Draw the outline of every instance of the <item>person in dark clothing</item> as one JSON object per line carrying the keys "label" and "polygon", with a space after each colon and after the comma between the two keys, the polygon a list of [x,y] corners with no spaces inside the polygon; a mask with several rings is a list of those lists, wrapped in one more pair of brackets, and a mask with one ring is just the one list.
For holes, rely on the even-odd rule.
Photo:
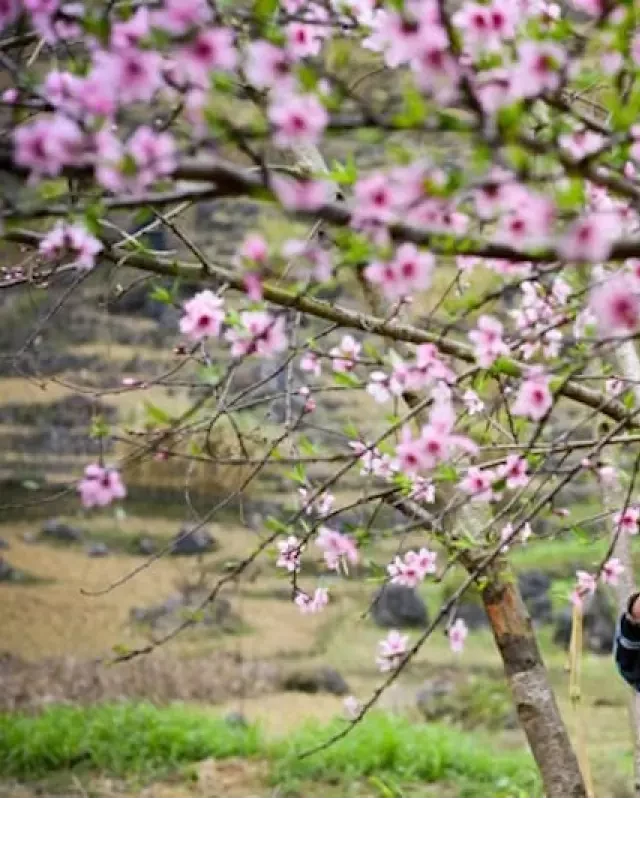
{"label": "person in dark clothing", "polygon": [[626,610],[621,615],[617,625],[614,648],[615,659],[618,670],[623,679],[635,689],[640,691],[640,592],[636,592],[629,599]]}

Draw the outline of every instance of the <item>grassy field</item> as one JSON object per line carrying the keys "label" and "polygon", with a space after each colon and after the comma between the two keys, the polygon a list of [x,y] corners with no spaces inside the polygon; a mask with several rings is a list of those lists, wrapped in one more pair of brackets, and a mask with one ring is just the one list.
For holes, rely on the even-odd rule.
{"label": "grassy field", "polygon": [[0,719],[0,791],[54,790],[91,793],[104,790],[106,781],[119,780],[122,789],[141,795],[206,796],[230,795],[219,781],[231,767],[244,781],[244,790],[234,790],[234,796],[525,797],[540,796],[540,785],[531,759],[522,751],[497,756],[487,740],[462,736],[456,732],[439,725],[413,725],[401,718],[374,714],[336,745],[307,758],[299,758],[301,751],[322,743],[345,723],[336,720],[331,726],[307,725],[282,738],[268,737],[258,726],[238,727],[201,710],[180,706],[163,708],[141,705],[104,705],[88,709],[53,707],[38,717],[8,716]]}
{"label": "grassy field", "polygon": [[[178,583],[203,571],[208,584],[222,577],[227,559],[246,553],[254,535],[237,525],[210,525],[220,547],[202,559],[163,557],[108,594],[91,595],[141,565],[142,559],[125,550],[142,533],[164,545],[180,524],[160,517],[106,515],[90,521],[73,515],[66,520],[84,529],[85,542],[67,545],[25,540],[39,526],[32,522],[1,525],[0,535],[8,541],[7,560],[45,581],[37,584],[3,584],[0,597],[0,649],[26,660],[17,682],[5,681],[5,695],[33,696],[36,709],[51,696],[90,707],[50,708],[41,716],[7,715],[0,724],[0,766],[5,791],[50,794],[58,787],[107,796],[166,790],[169,796],[321,795],[334,796],[532,796],[538,791],[519,728],[508,723],[513,714],[496,648],[487,630],[471,633],[463,657],[453,656],[444,635],[437,631],[407,672],[381,697],[379,716],[354,731],[343,743],[301,764],[295,757],[301,744],[321,742],[344,711],[341,696],[289,692],[278,685],[288,673],[326,666],[337,668],[356,697],[366,699],[381,679],[375,667],[376,644],[384,632],[362,616],[374,591],[371,583],[327,577],[332,603],[324,613],[309,618],[286,600],[287,580],[266,560],[262,573],[226,588],[224,594],[243,622],[243,630],[229,634],[194,628],[152,655],[114,668],[82,663],[108,654],[115,644],[139,645],[147,636],[129,621],[130,607],[155,604],[174,594]],[[629,796],[631,788],[631,739],[626,717],[627,692],[609,658],[586,654],[583,663],[583,702],[587,746],[598,796]],[[567,655],[552,643],[550,627],[538,632],[543,654],[570,732],[577,738],[579,722],[568,699]],[[543,566],[560,575],[577,558],[573,544],[549,540],[515,553],[522,568]],[[416,703],[417,691],[435,679],[451,685],[453,699],[428,727]],[[255,664],[277,673],[257,689],[250,669],[243,682],[239,668]],[[97,560],[86,556],[86,541],[107,541],[113,553]],[[433,615],[443,595],[438,583],[423,587],[428,610]],[[219,720],[231,712],[241,712],[251,725],[248,732],[229,727]],[[109,704],[122,698],[133,704],[150,698],[161,707]],[[178,700],[192,705],[165,707]]]}

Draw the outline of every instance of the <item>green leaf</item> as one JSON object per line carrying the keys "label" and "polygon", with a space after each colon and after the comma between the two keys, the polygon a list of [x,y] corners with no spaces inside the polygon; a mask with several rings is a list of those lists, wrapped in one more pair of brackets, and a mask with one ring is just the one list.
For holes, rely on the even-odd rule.
{"label": "green leaf", "polygon": [[90,437],[96,439],[107,437],[110,433],[110,429],[103,415],[97,415],[92,418],[89,433]]}
{"label": "green leaf", "polygon": [[39,183],[37,187],[37,192],[39,197],[44,200],[52,200],[63,196],[67,193],[68,185],[66,179],[62,178],[57,179],[46,180]]}
{"label": "green leaf", "polygon": [[305,485],[307,481],[306,472],[304,466],[300,463],[296,463],[293,469],[286,473],[287,478],[293,480],[301,485]]}
{"label": "green leaf", "polygon": [[272,18],[278,7],[278,0],[254,0],[253,7],[253,12],[256,18],[261,22],[265,22]]}
{"label": "green leaf", "polygon": [[362,383],[355,377],[347,373],[335,372],[334,375],[334,383],[342,387],[352,388],[361,387]]}
{"label": "green leaf", "polygon": [[400,128],[411,128],[423,125],[428,113],[426,103],[421,93],[414,86],[407,86],[403,93],[403,109],[394,118],[393,124]]}
{"label": "green leaf", "polygon": [[153,300],[170,305],[173,304],[173,297],[170,291],[166,287],[160,286],[156,286],[151,293],[150,296]]}
{"label": "green leaf", "polygon": [[313,455],[317,453],[318,449],[314,443],[309,439],[305,436],[301,436],[298,441],[298,448],[301,452],[309,455]]}
{"label": "green leaf", "polygon": [[267,528],[273,532],[281,533],[289,535],[289,529],[287,525],[277,519],[270,516],[266,519],[264,523]]}
{"label": "green leaf", "polygon": [[165,425],[171,424],[172,420],[170,415],[158,406],[148,401],[144,401],[144,408],[150,422]]}

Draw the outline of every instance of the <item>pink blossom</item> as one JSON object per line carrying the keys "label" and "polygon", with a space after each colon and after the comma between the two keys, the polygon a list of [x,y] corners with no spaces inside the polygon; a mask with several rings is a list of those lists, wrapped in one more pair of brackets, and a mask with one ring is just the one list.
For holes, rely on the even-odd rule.
{"label": "pink blossom", "polygon": [[331,348],[329,355],[333,358],[332,367],[334,371],[339,372],[347,373],[353,370],[361,351],[361,345],[350,335],[344,335],[338,347]]}
{"label": "pink blossom", "polygon": [[340,533],[324,526],[319,529],[319,534],[316,539],[316,545],[322,550],[325,561],[329,569],[336,570],[342,569],[347,573],[347,564],[356,565],[359,560],[359,555],[357,547],[354,541],[348,535]]}
{"label": "pink blossom", "polygon": [[353,196],[354,211],[353,215],[355,223],[372,220],[371,221],[381,223],[388,223],[394,216],[394,207],[397,200],[394,194],[394,188],[387,176],[380,172],[376,172],[363,178],[358,179],[354,187]]}
{"label": "pink blossom", "polygon": [[302,613],[307,614],[314,614],[323,610],[327,605],[329,600],[327,588],[317,588],[311,597],[302,592],[298,593],[295,599],[296,604]]}
{"label": "pink blossom", "polygon": [[606,334],[632,334],[640,329],[640,288],[639,283],[628,275],[620,274],[612,277],[604,283],[599,285],[592,291],[589,306],[591,311],[595,316],[601,330]]}
{"label": "pink blossom", "polygon": [[2,103],[9,104],[15,104],[19,99],[19,94],[18,90],[14,88],[11,88],[6,90],[2,93],[1,98]]}
{"label": "pink blossom", "polygon": [[415,588],[427,575],[434,574],[436,570],[436,553],[423,548],[419,552],[409,551],[402,557],[397,557],[388,565],[387,570],[392,583]]}
{"label": "pink blossom", "polygon": [[[412,436],[410,428],[406,426],[402,429],[401,440],[396,447],[396,461],[399,468],[403,473],[411,475],[420,473],[423,470],[433,466],[429,464],[431,457],[426,456],[421,439],[417,439]],[[439,437],[439,449],[440,455],[444,456],[445,452],[445,442]]]}
{"label": "pink blossom", "polygon": [[516,16],[513,9],[513,3],[496,1],[491,6],[481,5],[477,3],[465,3],[462,7],[454,16],[454,23],[462,30],[465,46],[468,50],[482,52],[500,50],[503,39],[510,38],[514,35]]}
{"label": "pink blossom", "polygon": [[572,133],[561,136],[559,140],[561,147],[565,149],[574,159],[579,160],[595,153],[601,149],[605,141],[601,135],[588,130],[577,130]]}
{"label": "pink blossom", "polygon": [[616,377],[612,377],[605,381],[605,389],[607,394],[611,396],[616,397],[623,393],[624,389],[624,383],[620,378]]}
{"label": "pink blossom", "polygon": [[254,302],[261,301],[263,296],[263,282],[260,276],[255,273],[248,273],[243,276],[243,282],[245,289],[245,291],[249,299]]}
{"label": "pink blossom", "polygon": [[154,13],[153,22],[156,27],[166,30],[174,35],[182,35],[194,28],[202,26],[211,20],[212,13],[206,0],[165,0],[163,8]]}
{"label": "pink blossom", "polygon": [[391,630],[385,639],[381,640],[378,645],[378,655],[376,661],[378,668],[381,672],[388,672],[398,667],[402,661],[408,649],[409,643],[409,639],[407,635],[402,635],[396,630]]}
{"label": "pink blossom", "polygon": [[95,266],[96,258],[103,248],[102,242],[96,238],[82,225],[70,225],[59,222],[39,243],[39,251],[47,260],[58,261],[67,254],[71,254],[74,259],[74,264],[78,269],[89,270]]}
{"label": "pink blossom", "polygon": [[234,46],[234,35],[231,29],[218,27],[196,32],[193,40],[185,45],[178,53],[178,59],[180,70],[190,81],[198,85],[206,86],[210,72],[215,71],[230,71],[234,69],[237,63],[237,52]]}
{"label": "pink blossom", "polygon": [[495,473],[489,469],[481,469],[475,466],[472,466],[467,469],[465,476],[459,484],[459,488],[467,494],[474,500],[482,502],[491,502],[496,496],[493,490],[492,486],[496,478]]}
{"label": "pink blossom", "polygon": [[307,515],[311,515],[315,509],[318,515],[323,517],[330,513],[335,501],[335,497],[331,493],[327,492],[319,496],[315,502],[308,499],[308,489],[302,487],[298,489],[300,496]]}
{"label": "pink blossom", "polygon": [[430,286],[434,265],[434,259],[432,253],[419,251],[415,245],[407,243],[399,247],[392,261],[386,262],[374,262],[365,268],[364,275],[370,282],[380,287],[388,298],[393,299],[402,297],[415,291],[424,290]]}
{"label": "pink blossom", "polygon": [[0,0],[0,32],[1,32],[15,21],[20,13],[21,7],[19,0]]}
{"label": "pink blossom", "polygon": [[29,123],[19,126],[13,133],[14,149],[15,164],[29,168],[34,176],[58,176],[65,166],[80,164],[84,153],[84,136],[77,124],[64,116],[57,114],[51,117],[40,117]]}
{"label": "pink blossom", "polygon": [[553,203],[547,199],[533,194],[528,194],[514,212],[510,213],[502,219],[499,225],[499,237],[501,241],[514,248],[521,249],[530,249],[544,246],[548,239],[555,215],[555,209]]}
{"label": "pink blossom", "polygon": [[292,147],[299,143],[316,144],[324,131],[328,120],[327,112],[317,98],[312,95],[291,95],[286,98],[275,102],[270,106],[267,112],[270,121],[274,128],[273,143],[280,147]]}
{"label": "pink blossom", "polygon": [[292,60],[285,50],[267,41],[259,40],[248,44],[245,50],[245,61],[243,65],[243,71],[249,83],[257,89],[270,88],[277,88],[279,94],[293,88],[294,80],[292,73]]}
{"label": "pink blossom", "polygon": [[504,464],[497,469],[498,478],[505,479],[507,488],[514,489],[527,486],[529,479],[527,475],[528,464],[527,460],[514,454],[510,454]]}
{"label": "pink blossom", "polygon": [[343,705],[347,718],[353,720],[359,715],[361,708],[360,702],[352,695],[345,697]]}
{"label": "pink blossom", "polygon": [[84,478],[78,484],[78,490],[82,504],[85,508],[104,507],[110,504],[115,500],[122,499],[126,496],[126,489],[117,471],[96,464],[92,464],[86,467]]}
{"label": "pink blossom", "polygon": [[300,369],[305,372],[311,373],[314,377],[320,377],[322,370],[320,361],[317,355],[311,351],[307,351],[302,357],[300,361]]}
{"label": "pink blossom", "polygon": [[477,414],[483,411],[485,407],[483,402],[477,394],[477,393],[470,389],[467,389],[463,395],[463,400],[468,414],[472,415]]}
{"label": "pink blossom", "polygon": [[549,387],[550,378],[540,372],[532,375],[523,382],[519,389],[518,394],[512,409],[512,413],[517,416],[527,417],[535,421],[541,420],[551,408],[553,401],[553,397]]}
{"label": "pink blossom", "polygon": [[175,143],[172,135],[166,132],[158,133],[143,125],[135,131],[129,140],[127,146],[127,152],[131,157],[138,169],[135,182],[141,187],[146,187],[159,178],[169,175],[173,172],[176,166],[176,160]]}
{"label": "pink blossom", "polygon": [[619,236],[620,228],[614,216],[603,214],[589,214],[575,221],[560,241],[558,249],[562,257],[568,261],[579,261],[595,263],[602,262],[608,259],[615,239]]}
{"label": "pink blossom", "polygon": [[229,329],[226,336],[228,341],[232,344],[231,353],[234,358],[255,354],[267,358],[271,357],[287,348],[287,340],[284,316],[274,317],[266,311],[259,311],[251,312],[247,311],[240,314],[240,327]]}
{"label": "pink blossom", "polygon": [[277,568],[283,568],[290,572],[299,571],[301,555],[304,548],[302,541],[292,535],[285,540],[278,542],[279,555],[276,564]]}
{"label": "pink blossom", "polygon": [[289,210],[310,211],[318,210],[328,201],[330,192],[328,183],[325,181],[301,178],[297,179],[282,175],[272,175],[271,182],[273,191],[284,208]]}
{"label": "pink blossom", "polygon": [[520,43],[518,50],[518,63],[513,70],[513,80],[512,84],[514,93],[518,98],[530,98],[557,89],[561,81],[560,73],[567,59],[565,50],[558,43],[550,42],[525,41]]}
{"label": "pink blossom", "polygon": [[420,90],[433,97],[439,104],[446,105],[453,101],[457,95],[461,74],[459,64],[449,50],[448,39],[440,27],[431,31],[429,40],[423,44],[411,60],[411,67],[416,83]]}
{"label": "pink blossom", "polygon": [[240,261],[248,261],[253,264],[263,265],[267,262],[269,252],[267,242],[261,234],[253,233],[249,233],[245,238],[239,250],[238,254]]}
{"label": "pink blossom", "polygon": [[435,499],[435,487],[432,481],[418,475],[410,475],[411,487],[409,493],[409,498],[418,502],[425,503],[434,503]]}
{"label": "pink blossom", "polygon": [[130,104],[136,102],[150,102],[162,83],[162,58],[159,53],[147,50],[143,51],[133,47],[116,53],[98,52],[94,58],[94,67],[104,74],[104,79],[110,81],[112,90],[116,92],[119,101],[123,104]]}
{"label": "pink blossom", "polygon": [[457,654],[463,651],[465,642],[469,632],[465,621],[461,618],[457,618],[453,623],[447,632],[450,645],[451,651]]}
{"label": "pink blossom", "polygon": [[499,356],[509,355],[509,348],[502,338],[503,330],[503,325],[494,317],[483,315],[478,320],[477,329],[470,331],[468,335],[475,348],[475,356],[479,365],[486,368],[491,366]]}
{"label": "pink blossom", "polygon": [[623,511],[615,514],[613,518],[615,524],[619,527],[620,531],[631,535],[635,535],[638,533],[639,527],[640,510],[638,508],[629,506]]}
{"label": "pink blossom", "polygon": [[77,107],[72,106],[72,110],[80,112],[84,111],[97,117],[110,118],[116,113],[118,98],[118,91],[113,85],[108,73],[104,69],[94,68],[85,78],[77,78],[74,84]]}
{"label": "pink blossom", "polygon": [[385,373],[381,371],[373,371],[369,377],[369,381],[366,387],[367,392],[379,403],[383,404],[387,402],[392,398],[389,389],[389,379]]}
{"label": "pink blossom", "polygon": [[294,21],[288,24],[285,29],[285,34],[288,52],[297,59],[318,55],[322,48],[322,34],[321,29],[317,25]]}
{"label": "pink blossom", "polygon": [[139,7],[133,15],[127,21],[117,21],[112,24],[110,36],[110,46],[115,50],[122,50],[136,45],[150,33],[150,17],[148,7]]}
{"label": "pink blossom", "polygon": [[211,290],[204,290],[186,302],[183,307],[184,313],[180,321],[180,331],[195,342],[211,337],[219,337],[225,317],[224,304],[222,299],[214,294]]}
{"label": "pink blossom", "polygon": [[611,556],[603,565],[601,569],[600,576],[603,583],[613,586],[617,586],[619,580],[626,570],[626,568],[622,562],[617,558]]}
{"label": "pink blossom", "polygon": [[616,484],[618,481],[618,473],[615,468],[611,466],[604,465],[597,468],[597,475],[603,484],[608,485]]}
{"label": "pink blossom", "polygon": [[584,600],[590,597],[595,592],[597,580],[595,576],[585,571],[578,570],[576,573],[576,585],[570,596],[571,603],[578,608],[582,608]]}

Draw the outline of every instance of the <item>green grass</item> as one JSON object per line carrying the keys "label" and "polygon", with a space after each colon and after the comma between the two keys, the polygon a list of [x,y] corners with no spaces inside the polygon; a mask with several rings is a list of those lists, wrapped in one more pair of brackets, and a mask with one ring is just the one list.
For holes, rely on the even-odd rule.
{"label": "green grass", "polygon": [[344,724],[338,721],[328,727],[309,725],[280,740],[267,740],[257,727],[238,728],[203,711],[182,706],[157,708],[149,704],[96,705],[88,708],[53,706],[39,716],[9,715],[0,716],[0,777],[19,780],[39,779],[72,769],[95,771],[113,776],[134,779],[162,775],[206,758],[257,757],[269,762],[271,781],[283,793],[297,792],[307,784],[338,786],[340,791],[355,790],[363,780],[381,796],[424,795],[425,786],[443,783],[461,797],[519,797],[540,796],[540,783],[530,756],[521,752],[496,753],[487,742],[462,735],[456,730],[437,725],[414,725],[401,718],[373,714],[337,744],[303,760],[299,752],[323,742]]}

